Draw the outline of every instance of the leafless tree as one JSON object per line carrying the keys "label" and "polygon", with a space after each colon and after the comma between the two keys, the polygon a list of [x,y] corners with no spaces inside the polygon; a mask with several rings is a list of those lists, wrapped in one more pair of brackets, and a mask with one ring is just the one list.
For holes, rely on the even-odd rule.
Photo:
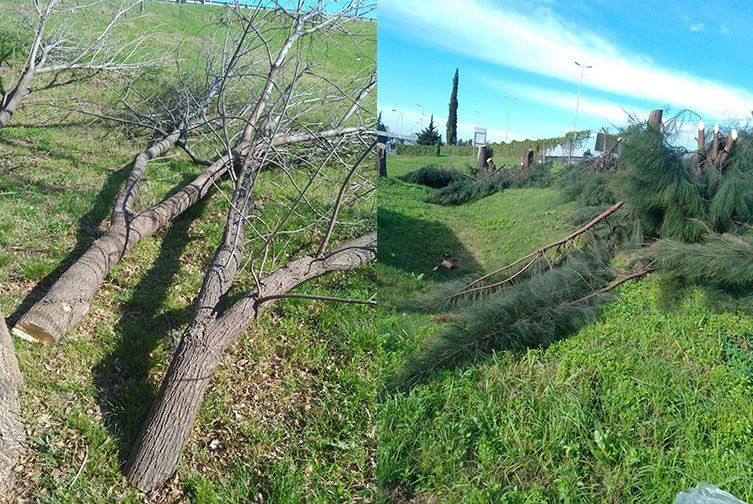
{"label": "leafless tree", "polygon": [[[127,105],[128,116],[110,119],[150,128],[157,140],[137,157],[129,178],[115,205],[110,230],[54,284],[45,297],[27,312],[13,329],[18,335],[49,342],[57,340],[85,315],[97,288],[115,264],[143,237],[149,236],[217,187],[219,196],[230,202],[223,235],[209,266],[194,306],[193,316],[180,341],[158,395],[124,469],[127,479],[142,490],[151,490],[166,480],[174,471],[223,350],[242,334],[266,308],[282,297],[305,297],[323,301],[374,302],[289,293],[302,283],[331,271],[350,270],[376,258],[376,236],[373,232],[373,208],[364,214],[363,207],[374,192],[373,171],[364,161],[374,154],[376,117],[373,107],[365,107],[376,84],[374,54],[361,52],[357,20],[375,7],[366,0],[320,1],[299,3],[295,10],[282,7],[236,10],[234,19],[241,27],[234,38],[226,38],[218,59],[221,77],[202,87],[205,106],[183,107],[191,111],[166,121]],[[132,203],[149,161],[190,136],[205,149],[212,146],[216,157],[193,181],[153,207],[135,213]],[[345,40],[353,58],[364,58],[360,75],[343,75],[327,61],[332,47]],[[266,170],[277,170],[289,181],[280,189],[287,196],[271,203],[257,200],[257,188]],[[225,193],[217,182],[226,174],[231,180],[233,192]],[[231,287],[240,290],[237,303],[226,306]],[[251,286],[237,280],[241,271],[250,272]],[[266,215],[262,206],[274,205],[278,211]]]}
{"label": "leafless tree", "polygon": [[16,10],[19,32],[18,43],[25,47],[26,59],[23,69],[4,94],[0,102],[0,127],[7,125],[21,104],[32,91],[32,83],[41,76],[51,76],[47,87],[63,85],[72,82],[71,78],[66,81],[64,75],[72,72],[125,71],[153,64],[144,57],[142,45],[147,36],[137,36],[129,40],[116,36],[117,27],[138,2],[134,0],[122,0],[102,27],[92,34],[91,26],[83,25],[80,21],[90,22],[100,6],[106,2],[102,0],[28,0],[25,7]]}

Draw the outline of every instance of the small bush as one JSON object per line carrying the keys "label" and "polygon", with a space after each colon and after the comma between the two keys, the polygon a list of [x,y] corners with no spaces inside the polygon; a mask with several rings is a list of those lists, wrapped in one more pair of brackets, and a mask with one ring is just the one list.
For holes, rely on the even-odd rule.
{"label": "small bush", "polygon": [[451,168],[445,168],[435,165],[429,165],[397,178],[406,182],[411,183],[418,184],[437,189],[445,187],[454,182],[462,180],[465,178],[459,171]]}

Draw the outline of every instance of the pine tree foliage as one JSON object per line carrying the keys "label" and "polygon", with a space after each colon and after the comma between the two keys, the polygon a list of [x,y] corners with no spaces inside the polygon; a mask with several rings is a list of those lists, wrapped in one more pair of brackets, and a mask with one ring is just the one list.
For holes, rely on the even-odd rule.
{"label": "pine tree foliage", "polygon": [[665,144],[663,135],[655,129],[646,127],[626,136],[621,153],[621,159],[625,167],[624,176],[619,180],[618,197],[624,199],[641,224],[643,233],[647,236],[673,238],[685,241],[697,241],[705,230],[702,222],[704,215],[704,186],[699,178],[694,176],[687,163],[683,163],[683,151],[671,148]]}
{"label": "pine tree foliage", "polygon": [[703,243],[685,243],[674,240],[660,240],[644,251],[641,259],[653,261],[664,280],[669,284],[676,286],[690,286],[705,285],[732,292],[739,291],[753,291],[753,232],[742,235],[712,233],[707,235]]}
{"label": "pine tree foliage", "polygon": [[416,143],[420,145],[442,145],[441,136],[434,124],[433,116],[432,114],[429,125],[418,133]]}
{"label": "pine tree foliage", "polygon": [[456,181],[431,195],[425,200],[430,203],[448,206],[458,205],[479,200],[508,188],[540,188],[549,187],[555,178],[551,164],[538,164],[525,169],[515,170],[501,170],[493,175],[479,174],[476,179],[466,178]]}
{"label": "pine tree foliage", "polygon": [[426,378],[437,370],[444,369],[483,357],[494,351],[505,350],[519,351],[534,347],[543,347],[576,332],[597,317],[604,302],[610,298],[610,293],[599,293],[614,276],[608,265],[608,254],[596,251],[582,252],[578,251],[569,256],[562,265],[531,276],[524,281],[478,300],[462,311],[458,320],[446,326],[435,336],[427,340],[387,382],[388,388],[395,389],[409,387]]}
{"label": "pine tree foliage", "polygon": [[457,119],[458,101],[457,97],[458,93],[459,73],[457,68],[453,78],[451,95],[449,105],[448,117],[445,137],[448,145],[455,145],[457,142]]}
{"label": "pine tree foliage", "polygon": [[426,201],[430,203],[448,206],[458,205],[478,200],[510,187],[510,182],[505,174],[501,173],[499,174],[475,180],[466,178],[455,181],[429,196]]}
{"label": "pine tree foliage", "polygon": [[454,182],[467,179],[462,173],[455,169],[451,168],[446,168],[435,165],[429,165],[397,178],[409,183],[418,184],[437,189],[445,187]]}
{"label": "pine tree foliage", "polygon": [[610,182],[611,172],[604,170],[594,171],[590,171],[579,165],[573,165],[565,168],[558,177],[556,185],[562,190],[567,200],[577,202],[579,206],[586,207],[601,206],[614,204],[617,200],[613,189]]}

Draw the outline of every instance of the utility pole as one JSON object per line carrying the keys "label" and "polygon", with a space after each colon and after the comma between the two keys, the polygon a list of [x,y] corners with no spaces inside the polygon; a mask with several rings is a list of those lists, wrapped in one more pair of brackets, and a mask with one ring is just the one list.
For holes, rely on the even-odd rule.
{"label": "utility pole", "polygon": [[575,130],[581,90],[584,72],[584,70],[592,68],[592,65],[584,65],[575,60],[575,64],[581,69],[575,110],[573,123],[572,130],[572,137],[570,143],[569,156],[568,160],[568,164],[572,164],[572,159],[574,136]]}

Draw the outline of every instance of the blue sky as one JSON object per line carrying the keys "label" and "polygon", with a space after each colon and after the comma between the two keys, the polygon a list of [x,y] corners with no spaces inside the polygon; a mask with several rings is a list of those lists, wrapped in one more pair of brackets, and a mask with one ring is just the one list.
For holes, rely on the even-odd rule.
{"label": "blue sky", "polygon": [[[702,1],[538,0],[529,1],[485,0],[378,0],[378,101],[384,123],[393,131],[399,131],[402,111],[403,133],[415,131],[434,114],[437,127],[444,136],[452,74],[459,67],[459,138],[470,139],[474,125],[488,127],[490,141],[518,139],[560,136],[572,128],[580,69],[574,60],[593,66],[585,69],[576,129],[596,129],[627,124],[626,111],[644,118],[651,109],[670,107],[670,116],[687,108],[699,113],[708,126],[717,122],[726,127],[753,121],[753,40],[749,26],[753,18],[753,2]],[[687,114],[686,136],[694,134],[697,117]]]}

